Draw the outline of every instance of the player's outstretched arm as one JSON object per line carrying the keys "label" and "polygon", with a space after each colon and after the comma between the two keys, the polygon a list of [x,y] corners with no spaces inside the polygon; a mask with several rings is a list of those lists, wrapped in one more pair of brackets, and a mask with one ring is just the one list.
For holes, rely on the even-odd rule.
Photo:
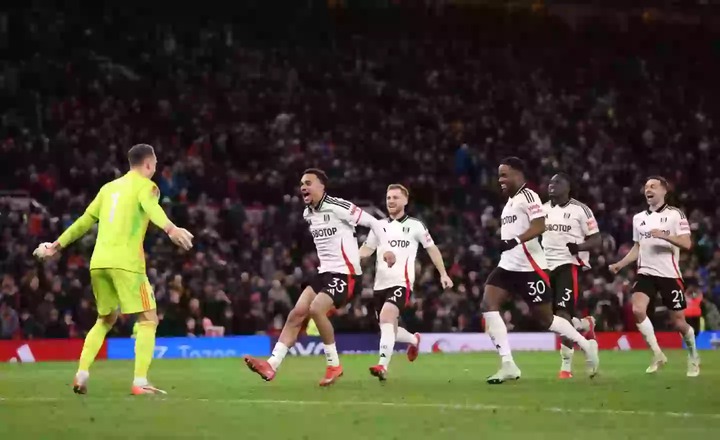
{"label": "player's outstretched arm", "polygon": [[50,244],[46,243],[42,244],[35,250],[34,255],[41,258],[49,258],[62,249],[68,246],[88,232],[93,225],[98,222],[103,191],[101,189],[82,215],[66,229],[56,241]]}
{"label": "player's outstretched arm", "polygon": [[192,240],[194,237],[190,232],[183,228],[179,228],[171,222],[162,208],[159,204],[159,191],[153,183],[146,189],[140,191],[138,197],[140,203],[145,213],[147,213],[151,222],[165,231],[173,242],[180,247],[186,250],[192,249]]}
{"label": "player's outstretched arm", "polygon": [[609,265],[609,269],[612,273],[616,274],[625,267],[633,262],[637,261],[639,254],[639,243],[636,241],[633,247],[621,260],[616,263]]}
{"label": "player's outstretched arm", "polygon": [[373,255],[375,251],[376,250],[368,247],[369,246],[363,245],[359,250],[359,255],[360,259],[365,259]]}
{"label": "player's outstretched arm", "polygon": [[[387,244],[387,236],[382,222],[366,212],[356,208],[360,211],[357,223],[358,225],[370,228],[372,232],[378,239],[379,243]],[[395,264],[395,255],[390,251],[386,251],[383,256],[383,260],[387,263],[390,268]]]}
{"label": "player's outstretched arm", "polygon": [[374,254],[379,244],[378,237],[371,230],[362,246],[359,250],[359,255],[360,259],[366,259]]}
{"label": "player's outstretched arm", "polygon": [[428,247],[427,246],[426,250],[434,265],[438,271],[441,277],[441,283],[444,288],[449,288],[453,287],[453,283],[451,279],[448,275],[445,267],[442,255],[440,251],[436,245],[432,245]]}

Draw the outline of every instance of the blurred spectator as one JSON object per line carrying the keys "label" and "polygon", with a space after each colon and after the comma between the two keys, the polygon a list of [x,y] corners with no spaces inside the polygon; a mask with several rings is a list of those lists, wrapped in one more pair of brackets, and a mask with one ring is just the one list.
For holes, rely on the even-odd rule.
{"label": "blurred spectator", "polygon": [[0,301],[0,339],[9,339],[13,338],[20,327],[19,319],[16,311],[9,306],[6,301]]}

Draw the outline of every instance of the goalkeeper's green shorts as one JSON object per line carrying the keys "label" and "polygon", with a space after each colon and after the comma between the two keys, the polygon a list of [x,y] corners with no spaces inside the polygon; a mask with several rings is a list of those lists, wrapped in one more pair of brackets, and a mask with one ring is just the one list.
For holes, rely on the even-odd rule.
{"label": "goalkeeper's green shorts", "polygon": [[99,316],[107,316],[119,308],[123,314],[133,314],[155,309],[156,303],[152,287],[146,274],[111,268],[100,268],[90,270],[91,282]]}

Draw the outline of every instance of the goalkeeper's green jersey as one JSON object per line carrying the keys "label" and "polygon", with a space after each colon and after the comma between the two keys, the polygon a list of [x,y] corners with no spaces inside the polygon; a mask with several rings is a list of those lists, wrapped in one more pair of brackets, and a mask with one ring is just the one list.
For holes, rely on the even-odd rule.
{"label": "goalkeeper's green jersey", "polygon": [[151,180],[132,170],[123,176],[104,185],[82,215],[59,237],[58,242],[64,248],[82,236],[97,222],[98,226],[97,238],[90,264],[90,269],[113,268],[134,272],[145,273],[146,265],[143,244],[149,220],[164,230],[169,224],[169,220],[159,204],[159,190]]}

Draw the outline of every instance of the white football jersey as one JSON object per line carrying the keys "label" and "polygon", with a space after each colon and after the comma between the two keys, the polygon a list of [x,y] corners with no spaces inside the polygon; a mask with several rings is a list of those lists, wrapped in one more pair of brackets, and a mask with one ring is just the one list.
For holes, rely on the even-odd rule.
{"label": "white football jersey", "polygon": [[[528,230],[532,220],[544,217],[544,212],[538,195],[534,191],[522,186],[515,195],[509,198],[502,212],[501,223],[501,239],[508,240],[515,239]],[[498,266],[506,270],[523,272],[547,270],[547,264],[544,252],[537,236],[530,241],[520,244],[509,250],[502,253]]]}
{"label": "white football jersey", "polygon": [[[404,286],[411,292],[415,277],[415,262],[419,244],[426,248],[434,245],[432,237],[424,224],[416,218],[406,215],[396,220],[388,219],[387,224],[384,228],[387,235],[387,245],[381,245],[377,236],[371,230],[364,245],[371,249],[377,249],[376,270],[374,290],[380,290],[398,286]],[[389,268],[382,258],[383,254],[390,249],[396,256],[396,264]]]}
{"label": "white football jersey", "polygon": [[637,261],[638,273],[646,275],[669,278],[682,279],[678,264],[680,249],[665,240],[651,237],[651,230],[659,229],[672,236],[686,235],[691,233],[689,224],[684,214],[678,209],[665,204],[656,211],[646,210],[637,214],[633,218],[633,240],[639,244],[639,256]]}
{"label": "white football jersey", "polygon": [[579,244],[584,242],[586,237],[599,233],[597,222],[590,208],[575,199],[570,199],[565,205],[553,205],[550,201],[543,205],[545,213],[545,231],[542,236],[542,242],[548,266],[550,270],[566,264],[573,264],[589,268],[589,251],[580,252],[574,257],[565,245],[570,242]]}
{"label": "white football jersey", "polygon": [[316,208],[306,207],[303,214],[304,219],[308,223],[310,232],[313,238],[320,263],[317,273],[332,272],[344,274],[354,274],[358,275],[362,273],[359,261],[359,250],[355,233],[355,228],[358,223],[363,212],[359,207],[343,199],[331,197],[325,194]]}

